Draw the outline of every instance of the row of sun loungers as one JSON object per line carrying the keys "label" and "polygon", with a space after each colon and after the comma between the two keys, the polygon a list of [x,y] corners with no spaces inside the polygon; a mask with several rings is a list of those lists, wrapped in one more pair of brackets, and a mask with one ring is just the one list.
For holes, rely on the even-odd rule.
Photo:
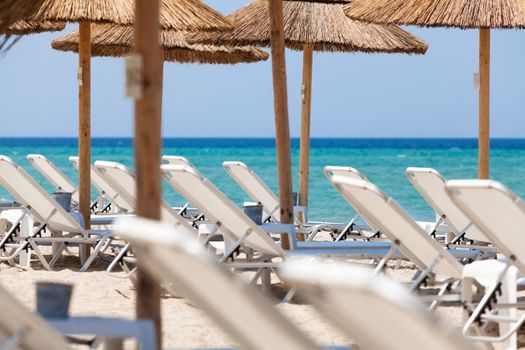
{"label": "row of sun loungers", "polygon": [[[135,257],[167,288],[173,287],[200,306],[243,346],[249,348],[316,348],[314,344],[274,310],[269,307],[249,287],[235,288],[239,282],[226,269],[257,269],[254,279],[268,282],[269,271],[275,271],[280,279],[292,285],[292,292],[301,292],[356,341],[360,348],[380,349],[385,348],[414,349],[437,344],[435,348],[469,349],[475,346],[466,340],[476,331],[478,341],[503,341],[506,349],[516,349],[516,331],[525,319],[517,316],[518,274],[525,274],[525,252],[520,249],[522,228],[525,223],[525,206],[521,200],[500,184],[493,181],[467,180],[447,181],[433,169],[407,168],[407,176],[416,188],[436,211],[439,217],[430,230],[425,230],[395,201],[351,167],[326,167],[325,173],[332,184],[370,227],[365,239],[340,241],[340,234],[335,241],[297,240],[296,233],[301,224],[283,225],[277,223],[278,201],[261,179],[243,163],[227,161],[223,166],[251,197],[261,203],[269,220],[258,226],[183,157],[165,157],[161,170],[166,181],[205,217],[206,223],[214,223],[224,239],[223,255],[219,258],[210,254],[204,246],[214,239],[213,233],[203,242],[199,240],[196,219],[183,214],[188,204],[178,211],[166,203],[162,203],[162,225],[133,217],[135,198],[135,178],[127,168],[115,162],[96,161],[92,170],[102,179],[113,195],[129,205],[128,210],[118,212],[116,227],[113,231],[84,230],[80,217],[64,211],[23,169],[3,155],[0,159],[0,182],[38,223],[28,237],[20,237],[13,228],[2,237],[3,260],[11,262],[17,254],[31,246],[45,267],[51,268],[67,244],[89,244],[95,246],[92,254],[84,259],[83,270],[117,238],[128,243],[118,254],[113,266],[125,257],[131,246]],[[390,259],[409,259],[419,268],[409,288],[414,291],[431,284],[440,286],[438,294],[431,299],[430,309],[435,309],[443,300],[462,300],[469,315],[463,329],[464,338],[458,335],[442,336],[450,331],[435,324],[420,300],[406,290],[381,276],[381,272]],[[400,336],[408,329],[398,320],[388,324],[396,341],[387,343],[389,336],[376,337],[364,335],[386,319],[389,311],[396,317],[406,318],[418,330],[410,336]],[[375,267],[365,273],[343,265],[322,263],[310,258],[318,256],[340,259],[374,259]],[[37,169],[57,174],[59,170],[41,156],[32,155],[31,159]],[[444,246],[433,237],[445,224],[455,237]],[[292,243],[292,250],[284,251],[270,233],[287,233]],[[40,243],[54,243],[58,246],[49,263],[39,248]],[[500,324],[498,337],[483,336],[484,327],[492,321]],[[356,218],[340,225],[340,232],[361,234],[362,230],[354,229]],[[217,294],[208,300],[210,289],[220,292],[224,301],[231,297],[232,303],[216,303]],[[232,306],[251,316],[249,323],[228,309]],[[44,227],[52,232],[68,232],[65,236],[42,236]],[[253,323],[265,331],[254,336]],[[496,252],[501,253],[507,260],[496,260]],[[476,302],[473,291],[484,296]],[[183,267],[192,264],[191,274]],[[243,259],[235,255],[240,251],[244,253]],[[434,336],[442,338],[430,343]],[[214,287],[203,287],[207,282]]]}

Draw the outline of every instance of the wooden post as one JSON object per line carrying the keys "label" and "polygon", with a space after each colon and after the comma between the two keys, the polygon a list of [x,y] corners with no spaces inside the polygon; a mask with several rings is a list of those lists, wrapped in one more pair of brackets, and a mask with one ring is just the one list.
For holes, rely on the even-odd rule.
{"label": "wooden post", "polygon": [[313,45],[306,44],[303,50],[302,102],[301,113],[301,124],[300,147],[300,157],[299,192],[299,205],[301,206],[308,207],[309,175],[309,155],[310,151],[311,99],[312,73]]}
{"label": "wooden post", "polygon": [[[91,184],[90,180],[91,162],[91,152],[90,140],[91,136],[90,129],[90,78],[91,74],[90,70],[91,48],[91,24],[88,22],[79,22],[79,64],[78,79],[79,85],[79,115],[78,144],[79,166],[79,209],[84,219],[86,229],[90,229]],[[80,246],[80,255],[82,265],[89,255],[90,247],[86,244]]]}
{"label": "wooden post", "polygon": [[480,78],[479,101],[479,114],[478,137],[478,177],[481,179],[489,179],[490,139],[490,29],[480,29],[480,34],[479,69]]}
{"label": "wooden post", "polygon": [[[135,17],[135,39],[136,51],[142,58],[142,96],[135,101],[135,161],[137,181],[137,215],[143,217],[156,220],[160,220],[161,184],[160,164],[161,150],[161,71],[162,73],[159,39],[159,0],[136,0]],[[139,260],[136,286],[137,290],[136,310],[138,319],[149,319],[154,322],[157,334],[157,347],[161,349],[161,337],[162,333],[161,322],[160,287],[158,283],[141,268]]]}
{"label": "wooden post", "polygon": [[[288,113],[286,77],[283,15],[282,0],[269,0],[271,31],[271,45],[272,67],[274,98],[275,126],[276,128],[276,145],[278,169],[278,181],[281,213],[280,213],[281,223],[288,224],[293,224],[292,178],[291,173],[291,152]],[[283,249],[290,249],[290,243],[287,235],[281,234],[281,245]]]}

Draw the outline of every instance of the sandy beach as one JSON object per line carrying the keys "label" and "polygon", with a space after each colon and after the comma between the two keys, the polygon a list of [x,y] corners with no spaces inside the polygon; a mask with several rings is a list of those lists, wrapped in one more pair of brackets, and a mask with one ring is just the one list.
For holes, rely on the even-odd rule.
{"label": "sandy beach", "polygon": [[[65,255],[53,271],[44,270],[37,260],[33,259],[31,268],[10,267],[6,264],[0,265],[0,284],[6,288],[31,310],[36,309],[35,290],[35,283],[41,281],[52,281],[74,285],[70,314],[77,316],[97,316],[134,318],[135,302],[135,289],[131,280],[112,277],[105,274],[106,265],[98,259],[87,272],[82,273],[78,272],[78,258]],[[235,345],[231,338],[215,325],[204,313],[189,302],[182,298],[164,294],[162,297],[163,347],[176,349],[217,348],[231,347]],[[271,292],[275,302],[275,307],[285,315],[306,334],[320,345],[334,345],[351,344],[351,340],[322,318],[313,308],[297,297],[291,303],[279,304],[277,298],[282,296],[286,288],[275,279]],[[437,311],[439,315],[450,321],[453,326],[461,325],[461,307],[457,304],[450,304],[440,307]],[[399,282],[408,281],[415,270],[405,261],[398,269],[390,263],[386,273]],[[521,334],[519,345],[521,349],[525,349],[524,338]],[[240,274],[239,278],[248,278]]]}

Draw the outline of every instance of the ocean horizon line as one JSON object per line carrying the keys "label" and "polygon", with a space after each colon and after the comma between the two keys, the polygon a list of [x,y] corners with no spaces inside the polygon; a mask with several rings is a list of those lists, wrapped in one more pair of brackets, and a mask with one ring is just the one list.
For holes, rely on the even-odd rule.
{"label": "ocean horizon line", "polygon": [[[448,149],[452,150],[471,149],[477,149],[478,143],[476,138],[363,138],[319,138],[311,138],[310,145],[312,149],[430,149]],[[162,142],[164,149],[177,148],[189,148],[193,149],[200,148],[206,149],[215,148],[248,148],[252,149],[263,148],[275,148],[275,138],[229,137],[163,137]],[[23,147],[28,149],[42,147],[57,147],[70,148],[77,147],[79,140],[75,137],[0,137],[0,147]],[[133,137],[93,137],[91,142],[93,148],[130,148],[133,144]],[[508,149],[525,150],[525,138],[492,138],[490,147],[495,150],[500,149],[510,150]],[[293,137],[290,142],[293,150],[299,149],[301,139]]]}

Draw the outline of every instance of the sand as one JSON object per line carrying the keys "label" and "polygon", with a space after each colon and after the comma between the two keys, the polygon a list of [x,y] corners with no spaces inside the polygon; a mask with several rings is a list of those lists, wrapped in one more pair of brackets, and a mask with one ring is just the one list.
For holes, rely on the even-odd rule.
{"label": "sand", "polygon": [[[78,273],[79,261],[75,256],[64,256],[53,271],[44,270],[37,260],[33,260],[31,268],[27,269],[0,264],[0,284],[9,290],[24,304],[31,310],[35,310],[35,283],[41,281],[52,281],[72,284],[74,287],[70,314],[78,316],[105,316],[120,317],[132,319],[134,315],[135,291],[133,284],[129,279],[121,279],[108,276],[105,272],[106,265],[98,260],[87,272]],[[163,345],[168,348],[216,348],[234,346],[232,339],[223,332],[201,311],[184,299],[166,294],[162,298]],[[296,300],[292,303],[282,304],[276,303],[275,307],[285,315],[302,330],[318,343],[324,345],[335,345],[348,344],[352,341],[323,319],[311,306]],[[441,316],[447,318],[454,326],[459,326],[461,321],[461,308],[454,304],[441,307],[437,311]],[[409,265],[405,264],[396,270],[393,265],[389,266],[387,273],[397,280],[406,281],[415,272]],[[277,296],[284,294],[284,287],[276,283],[272,289],[272,295]],[[525,349],[525,344],[520,345]]]}

